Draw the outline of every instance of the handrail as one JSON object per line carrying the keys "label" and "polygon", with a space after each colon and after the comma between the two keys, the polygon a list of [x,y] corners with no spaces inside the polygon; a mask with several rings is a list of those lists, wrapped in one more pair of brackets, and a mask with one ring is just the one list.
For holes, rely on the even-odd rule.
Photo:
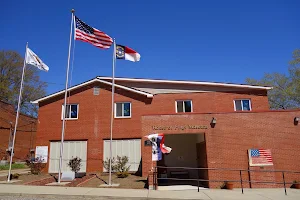
{"label": "handrail", "polygon": [[[300,171],[279,170],[260,170],[244,169],[224,168],[204,168],[184,167],[174,167],[156,166],[155,168],[154,166],[153,178],[154,190],[158,184],[156,180],[171,180],[180,181],[178,180],[185,181],[197,181],[198,187],[198,193],[199,191],[199,183],[200,181],[205,182],[226,182],[224,181],[231,182],[240,182],[243,195],[244,191],[243,183],[247,183],[270,184],[283,184],[285,193],[285,195],[287,195],[286,186],[286,184],[293,184],[293,182],[286,182],[285,179],[284,173],[293,173],[300,174]],[[227,171],[238,171],[240,179],[238,180],[215,180],[203,179],[177,178],[158,178],[157,175],[158,174],[157,169],[160,169],[158,168],[167,169],[175,169],[196,170],[206,170]],[[278,172],[282,173],[283,182],[269,181],[261,181],[243,180],[242,177],[242,172],[274,172],[274,173]]]}
{"label": "handrail", "polygon": [[197,170],[201,169],[206,170],[218,170],[235,171],[249,171],[266,172],[285,172],[296,173],[300,173],[300,171],[296,171],[282,170],[254,170],[244,169],[228,168],[202,168],[186,167],[171,167],[159,166],[154,167],[156,168],[160,168],[177,169],[188,169]]}

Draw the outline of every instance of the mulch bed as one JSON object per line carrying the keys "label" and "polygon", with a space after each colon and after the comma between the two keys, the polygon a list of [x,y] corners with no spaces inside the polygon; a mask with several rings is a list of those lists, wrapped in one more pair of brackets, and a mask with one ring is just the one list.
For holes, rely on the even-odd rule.
{"label": "mulch bed", "polygon": [[[109,177],[107,173],[96,173],[92,174],[88,174],[82,178],[78,178],[74,179],[71,183],[64,185],[58,187],[92,187],[97,188],[101,186],[99,185],[105,184],[109,183],[108,182]],[[49,183],[56,182],[57,180],[57,173],[56,175],[44,174],[35,175],[31,174],[23,174],[16,180],[21,180],[20,182],[16,182],[11,184],[18,185],[23,185],[40,186],[44,186]],[[112,176],[112,182],[114,183],[118,183],[121,185],[117,188],[141,189],[148,187],[146,186],[147,178],[138,176],[131,174],[128,177],[124,178],[118,178],[114,173]],[[7,178],[5,177],[0,177],[0,180],[7,180]]]}
{"label": "mulch bed", "polygon": [[[57,182],[57,176],[53,176],[51,177],[45,178],[38,180],[33,181],[31,182],[25,183],[25,185],[29,185],[42,186],[47,186],[45,185],[53,182]],[[75,179],[71,182],[65,185],[60,185],[63,187],[76,187],[82,183],[86,182],[84,181],[89,181],[91,179],[95,177],[95,175],[87,175],[81,178],[77,178]]]}
{"label": "mulch bed", "polygon": [[[50,175],[48,174],[32,175],[34,174],[21,174],[18,179],[12,179],[15,180],[21,180],[18,182],[12,183],[10,184],[16,185],[20,185],[20,184],[22,185],[28,183],[46,178],[50,178]],[[0,177],[0,181],[8,180],[7,179],[6,175],[5,177]]]}
{"label": "mulch bed", "polygon": [[[146,182],[147,184],[147,178],[138,176],[131,174],[128,177],[124,178],[118,178],[114,173],[112,176],[112,183],[117,183],[121,184],[117,187],[115,188],[138,189],[143,189],[147,188]],[[97,173],[95,178],[92,179],[77,186],[80,187],[100,187],[100,185],[109,183],[108,182],[109,176],[105,173]]]}
{"label": "mulch bed", "polygon": [[54,177],[47,177],[49,178],[44,178],[42,179],[29,182],[28,182],[23,185],[30,185],[43,186],[49,183],[56,182],[56,178]]}
{"label": "mulch bed", "polygon": [[85,182],[86,181],[88,181],[93,178],[97,176],[94,175],[87,175],[81,178],[77,178],[75,179],[70,183],[64,186],[71,187],[76,187],[81,184]]}

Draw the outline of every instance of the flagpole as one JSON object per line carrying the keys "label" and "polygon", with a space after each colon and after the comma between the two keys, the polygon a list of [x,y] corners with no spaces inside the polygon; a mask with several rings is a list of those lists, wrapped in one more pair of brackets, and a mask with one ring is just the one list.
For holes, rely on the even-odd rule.
{"label": "flagpole", "polygon": [[116,46],[115,37],[113,40],[113,57],[112,74],[112,96],[111,113],[111,118],[110,135],[110,153],[109,170],[109,184],[111,187],[112,183],[112,137],[113,129],[114,111],[114,99],[115,85],[114,87],[115,81],[115,74],[116,56]]}
{"label": "flagpole", "polygon": [[19,94],[18,104],[16,118],[15,124],[13,137],[12,148],[10,152],[11,156],[10,155],[10,160],[8,176],[7,182],[11,181],[10,180],[11,172],[11,167],[14,154],[14,147],[16,134],[18,122],[19,117],[20,107],[22,95],[23,85],[25,73],[26,63],[27,51],[28,45],[28,41],[26,45],[25,56],[23,66],[23,68],[21,82]]}
{"label": "flagpole", "polygon": [[75,10],[73,8],[71,11],[72,15],[71,20],[70,34],[69,45],[68,59],[66,75],[65,91],[64,104],[62,114],[63,114],[62,131],[61,138],[60,151],[59,168],[58,179],[58,183],[62,182],[61,181],[61,176],[62,164],[63,150],[63,146],[65,130],[65,120],[66,102],[67,97],[68,81],[69,72],[70,60],[71,49],[72,39],[72,33],[74,24],[73,23]]}

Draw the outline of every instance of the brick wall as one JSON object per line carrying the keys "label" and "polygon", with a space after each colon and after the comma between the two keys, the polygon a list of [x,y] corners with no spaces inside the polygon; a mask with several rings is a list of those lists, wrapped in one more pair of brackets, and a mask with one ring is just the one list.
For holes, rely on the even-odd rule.
{"label": "brick wall", "polygon": [[[300,143],[299,139],[300,125],[294,125],[294,117],[300,116],[300,110],[296,111],[286,111],[280,112],[276,111],[260,112],[217,113],[211,114],[199,114],[187,115],[183,114],[167,115],[151,115],[142,117],[142,133],[147,134],[153,131],[152,126],[168,126],[173,127],[177,126],[200,125],[205,125],[209,129],[196,130],[187,128],[184,130],[165,130],[159,131],[167,134],[204,133],[206,140],[207,159],[208,168],[223,168],[248,169],[248,158],[247,149],[271,149],[273,158],[274,165],[262,168],[258,167],[252,167],[249,169],[260,170],[283,170],[300,171],[300,157],[297,155],[300,150]],[[282,173],[250,172],[252,173],[242,172],[243,180],[260,181],[282,182]],[[239,180],[239,172],[223,171],[208,171],[209,180]],[[143,164],[143,172],[146,173],[151,169],[151,149],[148,147],[143,147]],[[286,173],[285,177],[288,182],[300,179],[300,175],[296,174]],[[282,187],[282,185],[266,185],[253,183],[251,187]],[[213,129],[210,124],[212,117],[217,118],[217,123]],[[213,188],[220,186],[222,182],[210,183],[210,187]],[[240,183],[234,183],[234,187],[240,187]],[[244,184],[245,187],[249,187],[249,184]],[[181,147],[171,147],[175,149]]]}
{"label": "brick wall", "polygon": [[[30,149],[34,148],[35,139],[36,133],[36,119],[22,114],[20,114],[18,124],[16,136],[14,161],[24,161],[30,153]],[[0,159],[8,159],[6,151],[8,147],[10,134],[13,134],[13,130],[15,122],[16,114],[12,105],[0,101],[0,155]],[[12,122],[12,125],[9,123]]]}
{"label": "brick wall", "polygon": [[[114,139],[130,138],[143,138],[142,128],[141,117],[147,114],[156,114],[175,113],[175,100],[191,99],[193,102],[193,112],[220,112],[233,111],[233,99],[238,98],[250,98],[252,102],[252,106],[253,110],[269,109],[267,97],[265,91],[261,92],[251,91],[234,93],[222,92],[193,93],[179,94],[163,94],[155,95],[153,99],[146,98],[145,96],[116,88],[115,98],[115,102],[132,102],[132,116],[128,119],[114,119],[113,136]],[[71,96],[68,100],[69,103],[79,103],[79,120],[68,120],[66,124],[65,140],[88,140],[87,171],[102,171],[103,145],[103,139],[108,139],[110,136],[111,98],[111,88],[105,84],[95,83],[71,92]],[[39,103],[39,121],[37,131],[36,145],[45,145],[50,146],[50,141],[59,141],[61,138],[61,131],[62,125],[61,114],[64,97],[65,96],[61,95]],[[95,85],[100,86],[100,95],[93,96],[93,88]],[[141,152],[148,151],[143,148]]]}

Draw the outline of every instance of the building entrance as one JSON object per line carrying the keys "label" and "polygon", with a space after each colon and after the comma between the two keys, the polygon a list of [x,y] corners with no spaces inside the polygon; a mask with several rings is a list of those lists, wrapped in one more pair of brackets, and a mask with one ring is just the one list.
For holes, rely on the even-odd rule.
{"label": "building entrance", "polygon": [[[164,154],[162,160],[157,162],[158,170],[158,178],[172,178],[167,180],[159,180],[159,185],[198,185],[197,181],[189,180],[184,179],[207,179],[208,177],[207,170],[203,170],[193,169],[194,168],[207,168],[206,144],[204,134],[205,133],[193,134],[185,133],[187,134],[165,134],[165,145],[172,148],[172,152],[168,155]],[[206,187],[208,186],[207,182],[203,181],[200,182],[201,186]],[[165,167],[167,168],[159,168],[159,166]]]}

